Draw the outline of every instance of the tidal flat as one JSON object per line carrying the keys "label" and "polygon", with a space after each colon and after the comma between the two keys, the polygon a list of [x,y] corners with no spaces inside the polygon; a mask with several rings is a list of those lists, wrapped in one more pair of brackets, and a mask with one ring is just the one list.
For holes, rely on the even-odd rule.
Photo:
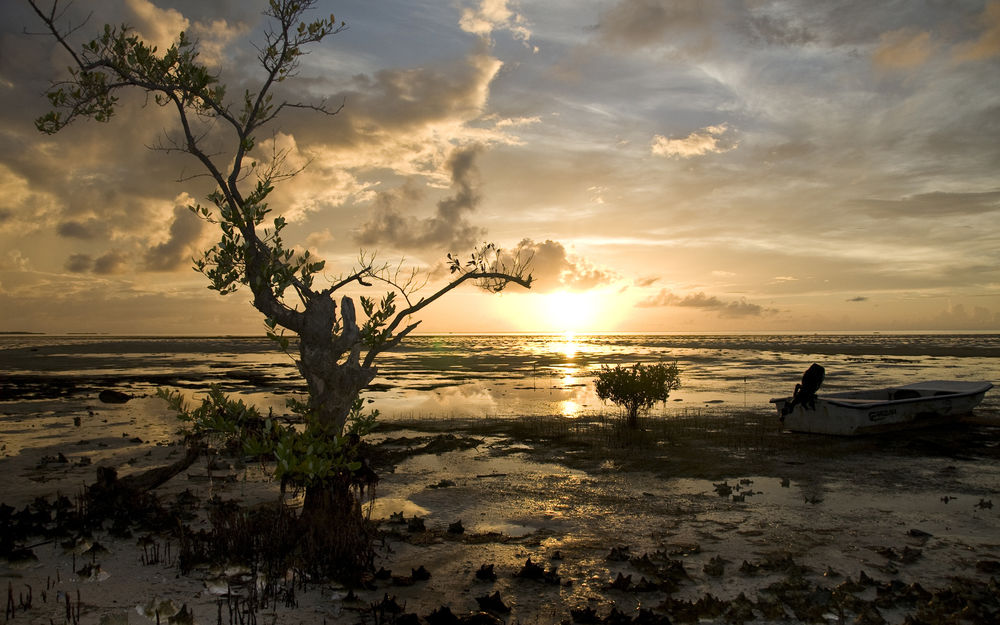
{"label": "tidal flat", "polygon": [[[292,572],[266,576],[258,565],[235,558],[182,563],[180,532],[207,531],[220,504],[244,511],[273,509],[279,500],[295,512],[295,493],[282,495],[268,468],[225,455],[206,455],[154,492],[158,504],[187,528],[134,529],[129,537],[108,523],[97,531],[17,540],[18,551],[0,561],[0,581],[9,591],[7,623],[151,623],[160,622],[365,623],[760,622],[880,623],[997,622],[1000,550],[1000,415],[989,401],[958,427],[884,436],[846,439],[782,433],[770,408],[731,392],[726,401],[687,399],[644,419],[640,433],[623,432],[612,409],[525,415],[388,414],[370,440],[380,480],[368,509],[380,532],[372,576],[350,586],[310,580]],[[65,380],[47,380],[0,404],[0,499],[18,513],[41,509],[35,498],[46,497],[48,519],[56,518],[59,495],[70,508],[79,504],[84,488],[95,482],[97,467],[113,467],[123,477],[168,464],[184,454],[176,419],[150,391],[165,378],[138,378],[185,372],[171,364],[165,371],[146,361],[142,375],[115,383],[115,372],[58,394],[38,389],[66,387]],[[537,387],[558,396],[564,378],[535,368]],[[134,397],[121,405],[98,400],[100,385],[110,385]],[[212,370],[239,385],[226,371],[246,371],[247,363],[234,357],[232,367]],[[79,380],[109,371],[63,368]],[[923,357],[938,367],[945,356]],[[991,355],[969,355],[992,365]]]}

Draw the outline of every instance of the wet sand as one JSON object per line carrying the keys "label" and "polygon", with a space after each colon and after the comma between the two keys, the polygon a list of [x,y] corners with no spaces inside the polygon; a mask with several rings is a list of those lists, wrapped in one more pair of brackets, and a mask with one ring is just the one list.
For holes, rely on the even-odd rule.
{"label": "wet sand", "polygon": [[[258,623],[392,623],[393,606],[424,620],[444,606],[459,617],[481,612],[480,598],[505,622],[540,623],[667,617],[674,622],[880,622],[864,610],[871,608],[886,622],[901,623],[926,603],[904,595],[915,583],[929,593],[946,591],[960,578],[962,588],[988,587],[1000,569],[1000,429],[990,414],[954,430],[851,440],[768,432],[761,448],[711,436],[713,425],[754,418],[723,410],[697,421],[702,434],[675,434],[635,446],[595,450],[593,436],[576,437],[557,420],[526,429],[512,428],[511,420],[398,421],[371,437],[386,459],[371,514],[383,533],[375,566],[391,573],[353,590],[334,584],[311,584],[295,592],[294,601],[258,613]],[[69,549],[56,540],[31,547],[36,559],[0,563],[0,578],[17,604],[31,593],[31,607],[16,611],[11,623],[65,622],[67,597],[83,623],[152,623],[185,606],[199,623],[236,622],[221,594],[247,581],[247,571],[220,563],[179,575],[176,540],[167,534],[121,539],[108,532]],[[4,404],[1,472],[4,478],[1,500],[18,509],[39,495],[73,497],[94,480],[97,465],[114,466],[123,476],[170,462],[182,453],[173,418],[156,398],[140,397],[120,406],[93,401],[75,416],[44,400]],[[182,500],[195,513],[214,495],[251,507],[279,499],[279,486],[255,466],[235,468],[224,458],[212,467],[202,460],[157,490],[162,502]],[[822,597],[853,586],[850,602],[822,603]],[[491,564],[496,579],[476,572]],[[422,566],[430,579],[411,579]],[[810,615],[808,602],[823,608]],[[95,541],[109,551],[90,549]]]}

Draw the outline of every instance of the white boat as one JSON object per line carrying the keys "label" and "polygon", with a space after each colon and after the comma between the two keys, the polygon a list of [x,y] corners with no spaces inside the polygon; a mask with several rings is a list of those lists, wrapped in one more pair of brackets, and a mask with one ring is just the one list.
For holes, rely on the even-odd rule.
{"label": "white boat", "polygon": [[[784,429],[791,431],[849,436],[946,424],[968,413],[981,402],[985,394],[993,386],[990,382],[954,381],[926,381],[883,389],[817,394],[812,401],[792,403],[792,397],[770,399],[782,417]],[[791,405],[789,412],[785,405]]]}

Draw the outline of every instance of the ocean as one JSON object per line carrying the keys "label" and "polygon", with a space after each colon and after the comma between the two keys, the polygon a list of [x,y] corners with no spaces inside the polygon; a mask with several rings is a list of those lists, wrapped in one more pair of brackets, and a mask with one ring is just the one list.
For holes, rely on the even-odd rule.
{"label": "ocean", "polygon": [[[814,362],[826,367],[825,391],[894,385],[929,379],[984,380],[1000,384],[1000,334],[869,334],[741,334],[721,335],[639,334],[543,335],[416,335],[378,359],[379,375],[364,397],[385,419],[451,417],[465,418],[558,415],[568,418],[617,413],[614,406],[602,404],[594,392],[594,377],[604,365],[664,362],[676,362],[681,372],[681,388],[650,413],[654,416],[733,410],[773,411],[769,398],[789,395],[807,367]],[[94,401],[101,388],[114,388],[138,396],[150,396],[159,387],[177,389],[194,399],[214,384],[263,408],[282,412],[286,398],[305,392],[291,356],[264,337],[185,337],[4,335],[0,337],[0,405],[30,401],[69,406],[80,401]],[[976,413],[1000,416],[1000,392],[991,392]]]}

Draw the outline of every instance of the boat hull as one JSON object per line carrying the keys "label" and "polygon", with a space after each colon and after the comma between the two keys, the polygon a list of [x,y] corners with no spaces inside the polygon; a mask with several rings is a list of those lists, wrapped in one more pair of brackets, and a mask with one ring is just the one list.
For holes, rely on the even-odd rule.
{"label": "boat hull", "polygon": [[[813,403],[805,405],[797,404],[782,420],[784,429],[797,432],[852,436],[949,424],[968,414],[980,403],[992,384],[985,382],[931,381],[871,391],[825,394],[818,395]],[[780,416],[792,397],[772,399]]]}

